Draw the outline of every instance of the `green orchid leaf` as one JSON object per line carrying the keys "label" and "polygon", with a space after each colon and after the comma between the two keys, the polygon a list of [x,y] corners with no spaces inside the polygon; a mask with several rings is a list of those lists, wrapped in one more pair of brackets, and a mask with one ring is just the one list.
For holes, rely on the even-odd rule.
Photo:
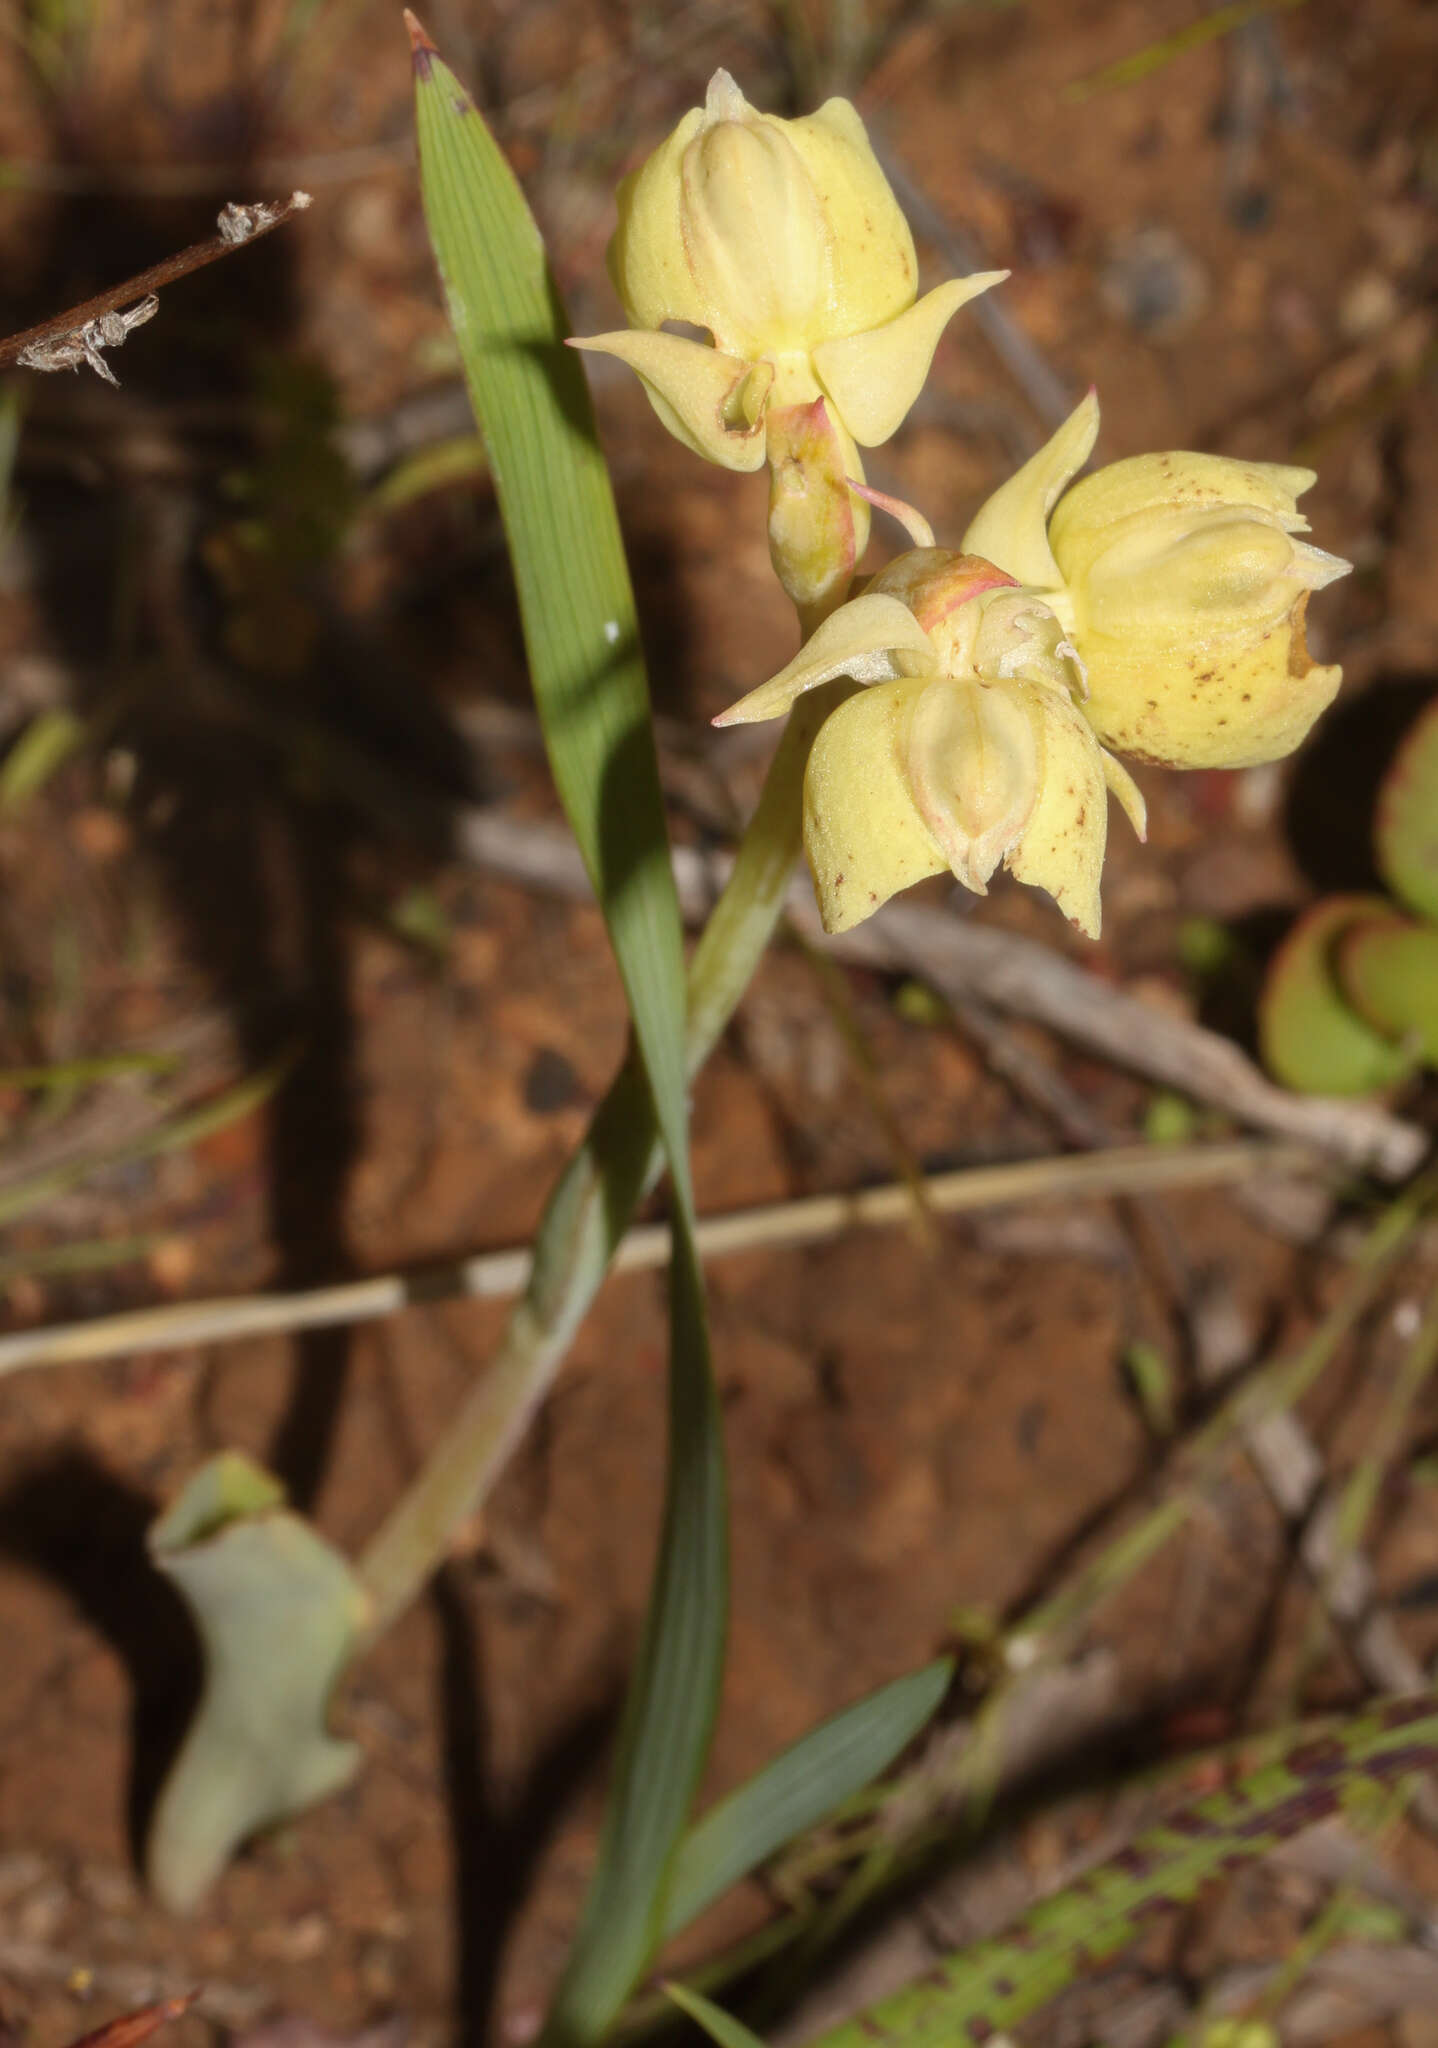
{"label": "green orchid leaf", "polygon": [[1359,922],[1347,930],[1338,945],[1337,972],[1343,991],[1366,1023],[1389,1038],[1400,1042],[1404,1050],[1426,1065],[1438,1065],[1438,928],[1387,919]]}
{"label": "green orchid leaf", "polygon": [[1380,792],[1375,825],[1375,848],[1379,869],[1395,896],[1416,914],[1438,924],[1438,701],[1433,701],[1411,729],[1386,773]]}
{"label": "green orchid leaf", "polygon": [[1340,1813],[1361,1824],[1390,1813],[1395,1790],[1438,1764],[1438,1692],[1388,1700],[1323,1734],[1298,1734],[1276,1758],[1226,1789],[1184,1807],[1026,1915],[1011,1932],[947,1957],[916,1982],[818,2038],[811,2048],[968,2048],[1010,2031],[1091,1969],[1142,1937],[1155,1912],[1189,1904],[1212,1881],[1250,1863],[1309,1826]]}
{"label": "green orchid leaf", "polygon": [[175,1585],[194,1617],[204,1650],[204,1688],[198,1712],[157,1802],[146,1857],[149,1883],[163,1905],[180,1913],[195,1907],[243,1840],[343,1787],[359,1765],[360,1750],[327,1730],[331,1698],[363,1626],[367,1603],[346,1561],[285,1505],[280,1484],[238,1453],[227,1451],[200,1469],[149,1533],[153,1563]]}
{"label": "green orchid leaf", "polygon": [[806,1829],[819,1823],[888,1767],[933,1715],[951,1680],[954,1666],[945,1658],[881,1688],[813,1728],[732,1793],[715,1804],[688,1832],[676,1857],[667,1895],[663,1934],[666,1940],[696,1918],[707,1906]]}
{"label": "green orchid leaf", "polygon": [[533,688],[555,782],[607,922],[674,1187],[668,1485],[660,1548],[639,1660],[629,1698],[595,1877],[548,2023],[548,2043],[585,2044],[604,2034],[658,1944],[668,1872],[702,1772],[717,1707],[727,1612],[726,1490],[719,1412],[710,1366],[688,1159],[683,954],[642,652],[616,511],[579,357],[563,345],[569,328],[536,226],[516,179],[471,100],[411,16],[421,176],[426,218],[511,554]]}
{"label": "green orchid leaf", "polygon": [[1301,1092],[1339,1096],[1358,1095],[1393,1084],[1410,1070],[1412,1062],[1401,1047],[1367,1023],[1346,998],[1336,976],[1336,951],[1346,932],[1365,920],[1394,918],[1392,907],[1384,898],[1353,895],[1324,899],[1297,922],[1270,965],[1259,1008],[1259,1039],[1264,1063],[1281,1084]]}

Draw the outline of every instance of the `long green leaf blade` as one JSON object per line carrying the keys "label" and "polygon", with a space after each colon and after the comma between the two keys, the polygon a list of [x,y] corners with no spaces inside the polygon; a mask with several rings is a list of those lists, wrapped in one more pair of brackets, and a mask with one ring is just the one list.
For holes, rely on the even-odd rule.
{"label": "long green leaf blade", "polygon": [[666,1899],[664,1939],[678,1932],[715,1900],[804,1830],[817,1824],[886,1769],[932,1716],[952,1679],[953,1663],[945,1658],[885,1686],[813,1728],[705,1814],[686,1834],[675,1861]]}
{"label": "long green leaf blade", "polygon": [[1438,1691],[1387,1701],[1324,1734],[1305,1733],[1274,1759],[1229,1788],[1187,1805],[1025,1916],[1011,1932],[946,1958],[913,1984],[817,2039],[814,2048],[872,2048],[879,2042],[898,2048],[948,2048],[988,2042],[1036,2012],[1087,1970],[1139,1938],[1151,1912],[1188,1903],[1209,1882],[1257,1858],[1308,1826],[1344,1811],[1359,1817],[1383,1810],[1395,1785],[1438,1764]]}
{"label": "long green leaf blade", "polygon": [[549,2040],[583,2045],[606,2031],[659,1940],[666,1876],[701,1773],[717,1706],[727,1602],[725,1478],[719,1416],[709,1359],[686,1142],[683,954],[637,623],[611,489],[578,359],[562,345],[568,328],[537,228],[510,169],[468,97],[414,22],[417,118],[425,212],[511,552],[533,685],[555,781],[607,920],[675,1189],[668,1483],[660,1550],[640,1657],[629,1699],[595,1880],[549,2023]]}
{"label": "long green leaf blade", "polygon": [[536,704],[558,790],[608,924],[666,1140],[677,1184],[684,1184],[682,1019],[684,1007],[681,925],[672,879],[638,624],[614,502],[579,357],[564,346],[568,326],[536,224],[514,175],[469,96],[423,39],[416,47],[417,123],[426,218],[509,545]]}

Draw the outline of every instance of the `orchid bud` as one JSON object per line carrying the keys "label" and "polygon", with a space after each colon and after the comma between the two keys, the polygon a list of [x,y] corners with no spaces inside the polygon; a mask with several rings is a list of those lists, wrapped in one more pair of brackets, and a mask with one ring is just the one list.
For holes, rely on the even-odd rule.
{"label": "orchid bud", "polygon": [[[822,466],[823,438],[810,434],[810,471],[795,469],[795,442],[820,399],[832,418],[828,438],[840,449],[877,445],[892,436],[920,393],[944,326],[963,304],[1008,274],[994,271],[951,281],[917,300],[917,263],[912,237],[853,105],[836,97],[811,116],[790,120],[759,114],[723,70],[714,73],[703,109],[694,109],[618,192],[619,224],[610,249],[610,270],[631,328],[575,343],[630,363],[664,424],[695,452],[732,470],[757,470],[768,459],[788,466],[781,516],[770,532],[775,567],[803,611],[815,608],[800,592],[822,586],[826,604],[836,601],[853,567],[834,560],[816,579],[816,566],[837,534],[840,550],[867,531],[867,510],[858,507],[847,540],[830,501],[832,490],[863,479],[856,451],[842,467]],[[801,507],[811,485],[818,527],[809,532]],[[702,331],[708,341],[664,330],[675,323]]]}

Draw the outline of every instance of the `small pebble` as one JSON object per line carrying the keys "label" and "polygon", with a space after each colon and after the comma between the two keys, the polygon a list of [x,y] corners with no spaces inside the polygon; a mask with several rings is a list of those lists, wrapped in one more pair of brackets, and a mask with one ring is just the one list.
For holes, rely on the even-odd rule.
{"label": "small pebble", "polygon": [[1338,324],[1346,340],[1359,341],[1380,333],[1394,324],[1401,310],[1400,297],[1391,279],[1381,271],[1367,271],[1353,281],[1344,294],[1338,308]]}
{"label": "small pebble", "polygon": [[1203,311],[1209,299],[1208,274],[1200,261],[1168,227],[1152,226],[1135,229],[1114,239],[1098,283],[1105,308],[1147,339],[1171,339],[1190,327]]}
{"label": "small pebble", "polygon": [[97,805],[84,807],[73,816],[70,826],[70,836],[78,851],[88,858],[100,863],[110,863],[128,851],[133,840],[127,821],[113,810]]}

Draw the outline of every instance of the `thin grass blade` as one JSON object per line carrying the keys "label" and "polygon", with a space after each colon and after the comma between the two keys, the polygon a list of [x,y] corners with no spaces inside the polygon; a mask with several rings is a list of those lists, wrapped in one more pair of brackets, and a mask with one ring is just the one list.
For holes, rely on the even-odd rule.
{"label": "thin grass blade", "polygon": [[720,2048],[765,2048],[760,2037],[704,1995],[681,1983],[671,1982],[663,1985],[667,1996],[701,2027]]}
{"label": "thin grass blade", "polygon": [[947,1658],[892,1682],[818,1725],[702,1816],[685,1836],[674,1864],[666,1901],[664,1937],[669,1938],[802,1831],[821,1822],[884,1771],[929,1720],[942,1699],[954,1672]]}
{"label": "thin grass blade", "polygon": [[48,1167],[0,1191],[0,1225],[6,1225],[99,1172],[189,1147],[245,1118],[263,1105],[283,1084],[293,1066],[294,1054],[288,1053],[264,1069],[194,1109],[179,1114],[154,1129],[124,1143]]}

